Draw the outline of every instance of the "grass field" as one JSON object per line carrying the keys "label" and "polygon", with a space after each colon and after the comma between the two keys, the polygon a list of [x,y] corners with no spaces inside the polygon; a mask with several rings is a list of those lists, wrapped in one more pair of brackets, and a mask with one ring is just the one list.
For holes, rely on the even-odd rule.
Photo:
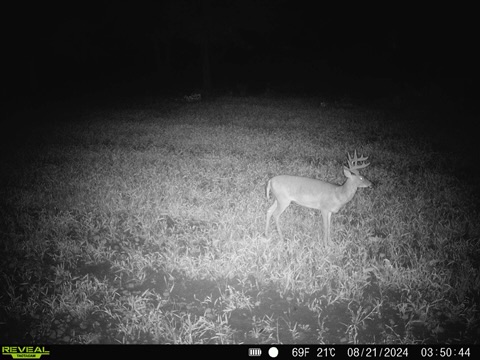
{"label": "grass field", "polygon": [[[466,153],[472,145],[455,119],[451,127],[436,126],[435,119],[424,122],[421,113],[368,108],[342,103],[324,103],[314,100],[226,97],[203,102],[149,101],[100,107],[88,112],[56,112],[56,117],[10,134],[9,149],[3,144],[0,195],[0,256],[0,343],[325,343],[477,343],[480,338],[480,265],[479,182],[470,169],[478,164]],[[273,225],[270,239],[264,238],[265,214],[272,201],[266,201],[264,184],[270,177],[281,174],[308,176],[339,184],[345,181],[342,169],[348,151],[368,155],[371,165],[361,172],[374,186],[359,190],[352,201],[332,217],[332,246],[322,247],[321,212],[293,205],[280,217],[286,241],[281,242]]]}

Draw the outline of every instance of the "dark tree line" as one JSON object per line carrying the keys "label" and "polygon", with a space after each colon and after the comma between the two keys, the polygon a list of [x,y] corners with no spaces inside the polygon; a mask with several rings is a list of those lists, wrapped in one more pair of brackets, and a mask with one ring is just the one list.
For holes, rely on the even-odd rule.
{"label": "dark tree line", "polygon": [[389,79],[393,81],[428,82],[431,78],[456,77],[468,79],[469,73],[476,65],[473,54],[474,24],[468,16],[468,10],[437,12],[438,8],[422,12],[418,9],[387,9],[361,12],[357,9],[329,7],[325,4],[312,6],[310,2],[283,0],[164,0],[133,5],[119,2],[100,2],[94,6],[63,4],[34,3],[8,10],[6,17],[10,20],[2,24],[4,70],[2,94],[38,94],[47,91],[86,91],[136,79],[147,79],[152,85],[162,89],[198,89],[208,94],[213,88],[226,88],[249,83],[262,88],[269,86],[300,87],[335,86],[342,79]]}

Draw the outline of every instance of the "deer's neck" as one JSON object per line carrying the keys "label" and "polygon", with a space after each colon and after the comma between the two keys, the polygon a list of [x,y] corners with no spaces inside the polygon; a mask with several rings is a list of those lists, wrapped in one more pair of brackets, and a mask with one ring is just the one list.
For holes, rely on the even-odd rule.
{"label": "deer's neck", "polygon": [[344,204],[350,201],[354,196],[356,192],[358,187],[355,183],[351,178],[348,178],[346,182],[341,186],[339,186],[336,190],[337,196]]}

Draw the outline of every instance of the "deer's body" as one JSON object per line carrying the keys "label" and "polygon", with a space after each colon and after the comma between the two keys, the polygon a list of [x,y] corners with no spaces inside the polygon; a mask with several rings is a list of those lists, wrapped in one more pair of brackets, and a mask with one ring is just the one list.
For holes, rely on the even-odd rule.
{"label": "deer's body", "polygon": [[324,235],[323,240],[326,245],[330,240],[330,232],[331,214],[336,213],[347,203],[352,200],[358,188],[371,186],[371,182],[360,175],[356,169],[367,166],[369,164],[357,165],[357,162],[366,160],[366,158],[357,158],[355,153],[354,163],[349,155],[349,168],[344,167],[344,173],[347,178],[346,182],[341,186],[333,184],[320,180],[303,177],[286,175],[275,176],[268,181],[266,187],[266,196],[269,198],[270,189],[275,198],[275,203],[267,210],[265,235],[268,236],[269,225],[272,214],[280,237],[283,241],[283,237],[279,223],[279,218],[292,201],[302,206],[320,210],[322,214]]}

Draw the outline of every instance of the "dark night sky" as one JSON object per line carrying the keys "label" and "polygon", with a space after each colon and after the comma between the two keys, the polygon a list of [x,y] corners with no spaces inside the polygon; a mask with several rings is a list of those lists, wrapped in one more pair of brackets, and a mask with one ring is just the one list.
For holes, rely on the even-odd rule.
{"label": "dark night sky", "polygon": [[110,1],[88,6],[81,2],[76,5],[50,5],[40,2],[4,12],[9,22],[3,24],[4,76],[2,91],[7,96],[59,93],[83,93],[135,83],[154,90],[188,92],[205,87],[205,48],[208,53],[208,62],[213,90],[228,91],[242,85],[254,93],[270,88],[281,90],[341,93],[343,88],[376,87],[381,90],[409,86],[420,88],[433,83],[452,88],[462,96],[471,83],[476,64],[475,55],[478,44],[475,28],[475,9],[449,5],[438,5],[422,8],[402,2],[382,7],[365,7],[364,3],[353,8],[347,3],[333,7],[324,2],[245,0],[170,0],[132,6]]}

